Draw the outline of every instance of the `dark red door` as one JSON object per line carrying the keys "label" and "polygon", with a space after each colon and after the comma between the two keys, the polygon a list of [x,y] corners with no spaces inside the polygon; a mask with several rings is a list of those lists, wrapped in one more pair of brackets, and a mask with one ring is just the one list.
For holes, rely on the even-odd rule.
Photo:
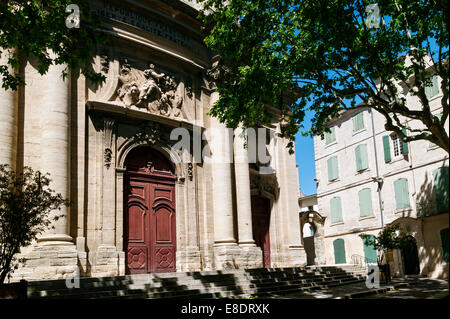
{"label": "dark red door", "polygon": [[132,274],[158,272],[171,272],[176,271],[175,257],[176,251],[175,204],[175,177],[173,169],[167,159],[161,154],[147,147],[143,147],[130,152],[126,161],[126,170],[124,193],[125,208],[124,229],[124,243],[126,254],[126,272]]}
{"label": "dark red door", "polygon": [[270,268],[270,235],[269,231],[270,225],[270,213],[269,200],[265,198],[256,196],[252,196],[252,223],[254,240],[256,245],[262,249],[263,257],[263,266],[266,268]]}

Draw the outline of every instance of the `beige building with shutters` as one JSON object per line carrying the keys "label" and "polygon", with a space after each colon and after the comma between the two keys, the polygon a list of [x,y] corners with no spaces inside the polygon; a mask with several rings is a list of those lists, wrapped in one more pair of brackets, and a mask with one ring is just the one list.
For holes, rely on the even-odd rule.
{"label": "beige building with shutters", "polygon": [[[316,167],[318,211],[325,219],[324,225],[325,264],[374,262],[376,257],[373,247],[365,247],[359,234],[363,233],[377,235],[384,225],[396,223],[414,239],[416,246],[406,250],[389,252],[391,271],[394,275],[417,274],[448,279],[449,243],[448,235],[449,215],[449,189],[448,174],[449,158],[446,152],[426,141],[403,142],[394,134],[384,129],[385,120],[382,115],[368,108],[360,108],[344,112],[338,119],[330,122],[331,133],[326,134],[323,139],[318,136],[314,137]],[[439,91],[440,82],[438,78],[433,78],[434,86],[426,90],[429,96],[432,113],[439,116],[442,111],[440,100],[443,94]],[[413,109],[417,105],[412,96],[405,96]],[[420,127],[415,123],[409,121],[409,125],[415,128]],[[448,119],[445,124],[448,133]]]}

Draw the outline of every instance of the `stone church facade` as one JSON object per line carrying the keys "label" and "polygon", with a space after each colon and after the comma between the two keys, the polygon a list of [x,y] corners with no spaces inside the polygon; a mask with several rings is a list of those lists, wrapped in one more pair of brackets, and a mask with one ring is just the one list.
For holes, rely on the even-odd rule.
{"label": "stone church facade", "polygon": [[[103,18],[103,30],[111,40],[107,46],[98,47],[91,67],[105,75],[107,81],[99,86],[93,86],[80,74],[72,72],[65,81],[60,77],[64,66],[52,66],[44,76],[39,75],[33,61],[28,61],[20,67],[27,85],[17,92],[0,90],[0,162],[8,164],[18,171],[25,166],[51,174],[53,189],[72,201],[71,206],[60,211],[63,216],[33,244],[22,249],[18,257],[22,259],[20,266],[13,274],[13,279],[56,279],[75,275],[86,276],[108,276],[141,273],[243,268],[300,266],[306,264],[306,256],[300,240],[300,228],[298,216],[298,178],[295,156],[289,154],[286,140],[280,135],[282,118],[278,109],[268,106],[274,116],[272,125],[257,130],[270,136],[262,147],[270,154],[270,160],[264,163],[258,158],[254,163],[242,136],[226,130],[224,124],[206,114],[218,98],[214,82],[217,57],[205,47],[195,5],[182,1],[93,1],[93,10]],[[177,143],[186,132],[190,147],[178,150]],[[202,152],[210,154],[207,161]]]}

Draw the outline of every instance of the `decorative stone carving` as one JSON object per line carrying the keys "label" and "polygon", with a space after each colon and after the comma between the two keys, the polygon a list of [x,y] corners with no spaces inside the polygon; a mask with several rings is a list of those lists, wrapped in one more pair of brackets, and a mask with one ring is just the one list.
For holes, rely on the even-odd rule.
{"label": "decorative stone carving", "polygon": [[219,80],[220,76],[220,72],[219,61],[215,61],[212,66],[211,68],[206,70],[206,79],[207,85],[210,90],[215,90],[217,87],[217,81]]}
{"label": "decorative stone carving", "polygon": [[124,104],[127,107],[135,106],[141,108],[146,108],[149,112],[171,117],[179,117],[181,114],[181,109],[183,102],[183,97],[178,88],[179,86],[173,77],[156,71],[154,65],[150,64],[148,69],[144,70],[142,74],[137,71],[132,70],[130,64],[125,60],[120,69],[119,82],[119,87],[117,91],[118,97]]}
{"label": "decorative stone carving", "polygon": [[279,191],[279,187],[277,179],[275,175],[269,175],[265,174],[261,175],[259,174],[255,171],[251,170],[250,177],[250,188],[253,189],[258,189],[260,193],[264,193],[265,192],[270,194],[277,198]]}
{"label": "decorative stone carving", "polygon": [[113,136],[116,123],[116,119],[106,118],[104,120],[104,132],[103,130],[104,136],[104,163],[107,169],[109,169],[112,162],[112,155],[113,153],[112,149],[113,143]]}
{"label": "decorative stone carving", "polygon": [[160,130],[160,126],[159,123],[151,122],[147,122],[146,124],[142,125],[133,137],[134,141],[139,144],[147,144],[151,145],[157,143],[161,138]]}

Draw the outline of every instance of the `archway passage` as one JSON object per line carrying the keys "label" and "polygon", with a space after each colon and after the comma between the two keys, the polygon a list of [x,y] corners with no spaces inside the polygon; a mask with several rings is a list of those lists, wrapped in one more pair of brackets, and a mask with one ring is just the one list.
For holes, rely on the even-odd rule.
{"label": "archway passage", "polygon": [[124,247],[126,254],[126,274],[152,273],[157,272],[176,272],[176,227],[175,200],[175,175],[171,163],[160,153],[149,147],[140,147],[131,151],[128,155],[125,162],[126,171],[124,181]]}
{"label": "archway passage", "polygon": [[408,244],[404,247],[402,249],[402,254],[404,266],[404,269],[405,275],[416,275],[420,273],[420,265],[418,256],[418,252],[416,243],[413,237],[409,236]]}
{"label": "archway passage", "polygon": [[270,225],[270,203],[268,199],[258,196],[252,196],[251,200],[252,214],[252,223],[254,240],[256,245],[262,249],[263,259],[263,266],[266,268],[270,268],[270,231],[269,233]]}
{"label": "archway passage", "polygon": [[316,258],[315,249],[315,243],[314,245],[315,237],[315,232],[314,225],[308,222],[304,224],[302,231],[304,248],[307,256],[307,264],[308,266],[316,264],[315,263],[315,256]]}

